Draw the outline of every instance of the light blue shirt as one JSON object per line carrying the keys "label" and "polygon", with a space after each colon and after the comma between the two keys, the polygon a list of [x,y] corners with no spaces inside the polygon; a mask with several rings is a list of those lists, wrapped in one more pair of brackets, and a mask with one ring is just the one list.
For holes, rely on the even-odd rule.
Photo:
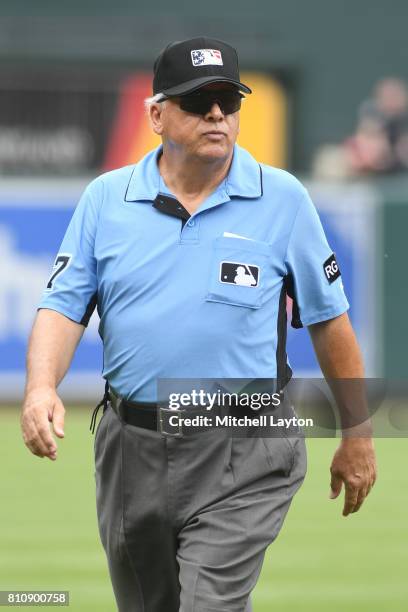
{"label": "light blue shirt", "polygon": [[278,346],[285,334],[284,278],[291,276],[303,326],[336,317],[349,309],[340,278],[326,267],[332,254],[315,208],[302,184],[289,173],[257,162],[247,151],[235,145],[233,159],[228,176],[200,206],[187,222],[159,211],[160,203],[152,206],[159,193],[171,195],[160,176],[157,161],[161,147],[149,153],[139,163],[103,174],[91,182],[83,193],[66,232],[49,281],[39,307],[52,309],[85,326],[96,303],[100,319],[99,330],[104,349],[103,375],[117,393],[132,401],[155,401],[157,378],[276,378],[280,354],[286,360],[285,346]]}

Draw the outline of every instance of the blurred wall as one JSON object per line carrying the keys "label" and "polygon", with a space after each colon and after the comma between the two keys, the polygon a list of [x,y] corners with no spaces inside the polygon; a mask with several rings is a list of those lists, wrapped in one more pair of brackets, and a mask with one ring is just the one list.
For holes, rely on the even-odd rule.
{"label": "blurred wall", "polygon": [[151,3],[123,0],[114,2],[78,0],[51,2],[43,0],[3,0],[0,4],[0,72],[23,68],[29,74],[39,62],[44,66],[58,65],[61,75],[75,65],[79,71],[90,66],[98,73],[110,67],[117,70],[135,67],[150,69],[154,58],[165,44],[170,41],[203,34],[226,39],[239,49],[242,68],[271,71],[281,77],[290,94],[291,168],[309,170],[313,153],[319,144],[341,140],[353,130],[357,106],[370,94],[371,87],[379,77],[391,74],[408,80],[408,45],[406,31],[408,8],[406,0],[354,0],[307,0],[290,0],[220,1],[190,2],[157,0]]}

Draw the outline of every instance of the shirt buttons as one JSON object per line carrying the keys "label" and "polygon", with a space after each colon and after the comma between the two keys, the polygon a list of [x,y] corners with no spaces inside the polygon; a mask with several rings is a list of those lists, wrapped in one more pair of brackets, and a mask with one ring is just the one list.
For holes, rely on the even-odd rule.
{"label": "shirt buttons", "polygon": [[194,219],[190,219],[187,224],[189,227],[193,227],[195,224],[195,223]]}

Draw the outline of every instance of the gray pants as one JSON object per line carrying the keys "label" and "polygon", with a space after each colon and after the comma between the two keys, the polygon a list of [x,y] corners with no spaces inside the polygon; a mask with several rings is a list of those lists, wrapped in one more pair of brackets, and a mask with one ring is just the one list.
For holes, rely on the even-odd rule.
{"label": "gray pants", "polygon": [[95,455],[97,508],[100,536],[107,556],[112,583],[119,612],[247,612],[251,611],[250,596],[259,576],[266,548],[277,537],[293,497],[303,481],[306,471],[306,451],[303,437],[233,437],[225,430],[201,432],[179,438],[164,437],[159,433],[123,423],[109,406],[102,419],[95,436]]}

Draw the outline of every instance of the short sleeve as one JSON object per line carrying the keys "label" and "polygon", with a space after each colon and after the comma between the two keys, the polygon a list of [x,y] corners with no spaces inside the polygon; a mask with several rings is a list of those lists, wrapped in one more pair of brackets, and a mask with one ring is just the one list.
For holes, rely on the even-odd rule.
{"label": "short sleeve", "polygon": [[288,284],[291,288],[295,302],[295,309],[298,316],[298,323],[295,327],[306,326],[338,316],[348,310],[349,305],[345,295],[338,262],[328,243],[319,217],[314,205],[305,189],[303,189],[300,205],[298,209],[289,240],[285,262],[289,280]]}
{"label": "short sleeve", "polygon": [[69,224],[59,250],[56,256],[52,270],[38,308],[45,308],[55,310],[76,322],[87,325],[97,302],[97,288],[96,265],[94,254],[94,247],[98,216],[102,198],[100,181],[96,180],[88,185],[80,199]]}

